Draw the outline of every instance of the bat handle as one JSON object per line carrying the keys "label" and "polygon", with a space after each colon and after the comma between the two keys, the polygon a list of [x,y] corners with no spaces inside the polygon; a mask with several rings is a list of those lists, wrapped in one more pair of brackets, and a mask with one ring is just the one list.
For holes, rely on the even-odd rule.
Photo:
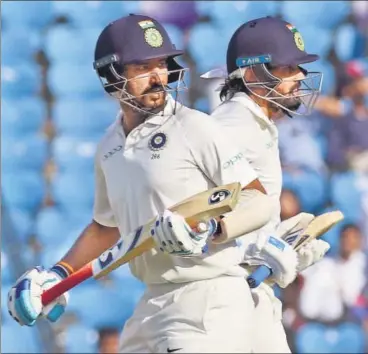
{"label": "bat handle", "polygon": [[250,275],[247,278],[248,285],[252,288],[256,288],[272,274],[272,270],[268,267],[264,265],[261,265]]}
{"label": "bat handle", "polygon": [[54,286],[43,292],[41,296],[42,304],[45,306],[49,304],[63,294],[77,285],[84,281],[93,276],[92,265],[89,263],[77,271],[61,281]]}

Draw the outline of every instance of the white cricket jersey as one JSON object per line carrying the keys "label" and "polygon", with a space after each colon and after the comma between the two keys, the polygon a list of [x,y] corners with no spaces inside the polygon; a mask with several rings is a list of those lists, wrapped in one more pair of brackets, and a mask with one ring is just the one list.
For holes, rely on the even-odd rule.
{"label": "white cricket jersey", "polygon": [[[150,117],[142,124],[125,136],[121,123],[121,115],[108,130],[98,147],[96,155],[96,183],[94,213],[94,219],[100,224],[119,228],[121,234],[126,235],[168,208],[186,198],[215,186],[239,181],[244,187],[256,178],[256,174],[245,159],[239,156],[239,151],[210,116],[177,103],[176,114],[172,114],[175,101],[170,95],[164,113]],[[173,257],[155,249],[146,253],[130,262],[131,271],[138,278],[147,284],[170,282],[178,283],[211,278],[222,274],[243,275],[243,270],[239,265],[239,254],[235,242],[211,248],[210,253],[203,256],[192,258]]]}
{"label": "white cricket jersey", "polygon": [[244,93],[238,92],[231,99],[224,102],[217,107],[211,115],[222,127],[224,133],[230,136],[233,143],[241,147],[242,152],[257,174],[258,178],[266,190],[269,197],[274,203],[274,210],[273,215],[269,223],[262,228],[262,232],[273,232],[275,228],[280,222],[280,197],[282,186],[282,174],[278,143],[278,131],[274,122],[267,117],[259,106]]}

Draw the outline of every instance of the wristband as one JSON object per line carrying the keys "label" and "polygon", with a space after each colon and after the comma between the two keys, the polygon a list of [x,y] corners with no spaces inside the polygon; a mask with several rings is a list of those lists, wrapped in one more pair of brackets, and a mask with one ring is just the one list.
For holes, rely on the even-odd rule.
{"label": "wristband", "polygon": [[74,269],[68,264],[65,262],[59,262],[53,266],[50,270],[56,273],[63,279],[67,278],[67,277],[73,273],[74,273]]}

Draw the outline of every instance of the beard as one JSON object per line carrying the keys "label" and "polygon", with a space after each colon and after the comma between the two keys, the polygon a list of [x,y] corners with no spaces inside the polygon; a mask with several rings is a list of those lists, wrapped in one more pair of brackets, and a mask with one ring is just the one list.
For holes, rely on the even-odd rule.
{"label": "beard", "polygon": [[[146,89],[140,94],[134,97],[131,92],[128,87],[126,90],[128,94],[132,95],[127,100],[132,106],[133,110],[135,109],[139,112],[144,115],[146,113],[149,115],[156,114],[163,110],[166,104],[166,99],[167,93],[164,85],[160,84],[156,84]],[[161,93],[159,98],[157,100],[153,100],[148,104],[146,101],[149,94],[154,94]],[[140,111],[143,110],[144,112]]]}
{"label": "beard", "polygon": [[297,111],[300,107],[302,103],[299,97],[291,97],[289,98],[284,98],[278,101],[278,102],[286,108],[293,112]]}
{"label": "beard", "polygon": [[[279,95],[281,94],[273,91],[270,95],[269,97],[271,98],[275,98],[275,100],[274,101],[288,110],[294,112],[298,110],[302,104],[302,101],[300,97],[290,96],[283,97]],[[275,104],[272,104],[276,110],[280,110],[280,109],[284,111],[284,109]]]}

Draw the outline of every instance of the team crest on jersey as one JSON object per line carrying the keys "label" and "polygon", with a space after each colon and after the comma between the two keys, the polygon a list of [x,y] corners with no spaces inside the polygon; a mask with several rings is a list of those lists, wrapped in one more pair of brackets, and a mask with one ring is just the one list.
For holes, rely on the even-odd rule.
{"label": "team crest on jersey", "polygon": [[167,143],[167,136],[166,134],[162,132],[157,132],[159,133],[154,134],[149,141],[149,146],[150,150],[154,151],[158,151],[163,149]]}

